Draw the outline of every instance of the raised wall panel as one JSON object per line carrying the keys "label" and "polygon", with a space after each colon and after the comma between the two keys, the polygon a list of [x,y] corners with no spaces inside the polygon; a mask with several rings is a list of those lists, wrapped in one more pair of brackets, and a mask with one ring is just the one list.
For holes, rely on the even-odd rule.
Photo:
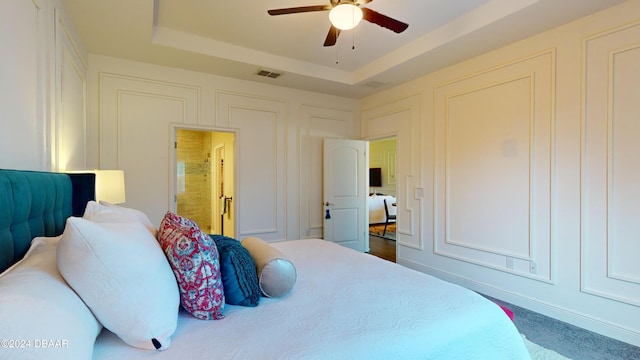
{"label": "raised wall panel", "polygon": [[100,79],[101,110],[100,115],[100,169],[123,169],[125,173],[127,206],[138,209],[146,213],[157,226],[167,210],[171,210],[174,202],[170,198],[170,178],[175,175],[170,173],[171,166],[170,162],[173,145],[171,141],[170,124],[179,123],[198,124],[200,88],[185,85],[126,76],[102,73]]}
{"label": "raised wall panel", "polygon": [[282,101],[245,95],[220,92],[217,96],[218,107],[217,121],[218,126],[224,124],[237,130],[236,193],[236,222],[237,230],[236,237],[258,236],[268,241],[286,240],[286,187],[285,174],[286,152],[285,133],[286,103]]}
{"label": "raised wall panel", "polygon": [[[434,253],[551,282],[551,182],[551,165],[555,51],[550,51],[515,61],[438,86],[435,91],[436,163],[437,170],[434,233]],[[506,269],[507,257],[514,264]]]}
{"label": "raised wall panel", "polygon": [[42,46],[39,31],[42,26],[42,11],[33,1],[13,0],[0,1],[0,44],[2,48],[0,59],[0,107],[1,111],[0,124],[3,128],[0,132],[0,152],[4,155],[0,160],[0,167],[21,169],[50,170],[43,167],[45,163],[44,158],[48,152],[48,144],[44,142],[43,119],[47,117],[41,115],[47,111],[40,91],[44,91],[48,69],[38,63],[48,57],[47,48]]}
{"label": "raised wall panel", "polygon": [[306,215],[301,220],[302,237],[323,238],[323,185],[322,181],[323,147],[323,138],[339,138],[344,139],[349,138],[350,130],[354,121],[355,114],[349,111],[306,105],[302,105],[302,124],[300,132],[300,152],[301,156],[300,185],[301,189],[300,206],[308,210],[302,213]]}
{"label": "raised wall panel", "polygon": [[62,18],[57,17],[56,28],[56,45],[59,76],[57,104],[58,110],[52,127],[54,138],[52,142],[55,146],[54,168],[58,170],[81,170],[87,168],[87,147],[86,100],[87,67],[75,45],[68,29]]}
{"label": "raised wall panel", "polygon": [[[533,78],[527,76],[475,89],[448,97],[446,107],[446,184],[445,243],[495,252],[526,259],[530,259],[529,216],[531,187],[529,161],[531,157],[530,130],[532,121],[531,94]],[[490,224],[500,224],[500,226],[486,226]]]}
{"label": "raised wall panel", "polygon": [[[184,113],[184,102],[180,99],[171,99],[164,96],[126,91],[119,91],[118,96],[119,113],[118,122],[118,155],[117,168],[125,170],[127,206],[138,209],[143,203],[150,207],[144,211],[150,218],[159,221],[170,208],[168,197],[159,194],[168,194],[169,188],[170,146],[169,139],[170,135],[168,123],[181,119]],[[149,119],[144,122],[140,119]]]}
{"label": "raised wall panel", "polygon": [[376,139],[395,136],[397,140],[396,186],[397,208],[397,244],[416,249],[422,249],[423,245],[421,233],[422,198],[415,195],[420,187],[420,159],[419,154],[420,120],[420,105],[419,96],[412,96],[384,105],[363,111],[361,118],[363,130],[363,138],[368,139]]}
{"label": "raised wall panel", "polygon": [[585,78],[583,160],[582,186],[583,191],[582,244],[582,291],[635,305],[640,305],[640,265],[638,261],[640,246],[638,239],[640,231],[640,162],[640,149],[637,145],[640,138],[640,123],[637,118],[640,113],[640,73],[638,69],[640,58],[640,24],[634,24],[589,38],[585,42]]}

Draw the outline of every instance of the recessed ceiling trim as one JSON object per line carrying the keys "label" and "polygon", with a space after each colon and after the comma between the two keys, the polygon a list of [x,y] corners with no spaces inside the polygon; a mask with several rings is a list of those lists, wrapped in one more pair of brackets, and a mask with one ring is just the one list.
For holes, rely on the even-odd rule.
{"label": "recessed ceiling trim", "polygon": [[392,68],[435,49],[497,21],[538,2],[540,0],[493,0],[480,6],[442,26],[403,46],[394,51],[380,57],[354,71],[353,77],[356,83],[363,82]]}
{"label": "recessed ceiling trim", "polygon": [[[232,60],[258,66],[264,66],[282,69],[288,72],[336,82],[350,85],[354,84],[353,77],[353,73],[332,68],[292,59],[234,45],[158,26],[154,26],[153,30],[152,39],[153,44],[160,45],[205,55]],[[258,62],[251,62],[252,59],[261,60]]]}
{"label": "recessed ceiling trim", "polygon": [[[179,68],[246,80],[260,67],[276,69],[288,75],[279,79],[278,85],[333,95],[357,98],[372,94],[375,90],[365,84],[375,81],[387,83],[386,87],[408,81],[420,76],[454,64],[614,6],[627,6],[635,11],[637,7],[624,0],[582,0],[578,1],[534,0],[406,0],[407,6],[401,5],[399,1],[376,1],[369,5],[373,9],[406,21],[412,26],[400,37],[370,23],[357,27],[350,39],[346,36],[330,51],[319,45],[329,26],[327,17],[318,14],[293,16],[274,19],[267,15],[267,10],[281,6],[283,0],[266,0],[255,6],[242,6],[243,1],[161,0],[134,1],[126,0],[61,0],[75,31],[90,54]],[[356,52],[350,49],[352,44],[358,44]]]}
{"label": "recessed ceiling trim", "polygon": [[[153,44],[170,47],[204,55],[246,63],[252,65],[283,69],[287,72],[340,83],[348,85],[360,84],[412,59],[430,52],[439,47],[523,9],[540,0],[491,0],[444,25],[405,45],[370,62],[352,72],[341,70],[234,45],[156,25],[153,27],[152,40]],[[259,59],[260,63],[252,62],[252,59]]]}

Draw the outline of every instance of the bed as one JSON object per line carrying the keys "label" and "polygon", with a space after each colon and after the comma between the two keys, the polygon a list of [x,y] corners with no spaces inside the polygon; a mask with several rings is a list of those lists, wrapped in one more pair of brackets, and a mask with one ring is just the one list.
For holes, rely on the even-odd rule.
{"label": "bed", "polygon": [[[77,299],[51,297],[53,292],[38,293],[31,285],[26,291],[41,299],[12,299],[11,279],[17,268],[24,267],[37,251],[56,251],[57,242],[50,240],[63,232],[67,218],[83,216],[71,209],[82,209],[82,205],[72,205],[73,201],[86,203],[92,191],[74,189],[68,174],[0,170],[0,244],[3,273],[0,278],[0,358],[22,359],[39,358],[69,358],[69,351],[75,351],[82,341],[85,358],[102,359],[173,359],[196,358],[221,359],[389,359],[530,359],[529,355],[516,328],[500,307],[474,292],[402,266],[319,239],[292,240],[269,244],[295,266],[296,282],[286,295],[275,297],[261,297],[257,306],[225,305],[223,320],[200,320],[181,307],[176,311],[177,319],[170,346],[161,351],[140,349],[126,343],[105,325],[79,321],[76,326],[83,329],[77,340],[66,332],[74,332],[73,321],[49,320],[60,302],[77,302],[65,310],[71,315],[87,311]],[[64,283],[54,264],[48,264],[53,277]],[[20,305],[43,302],[21,313]],[[32,275],[18,279],[34,280]]]}

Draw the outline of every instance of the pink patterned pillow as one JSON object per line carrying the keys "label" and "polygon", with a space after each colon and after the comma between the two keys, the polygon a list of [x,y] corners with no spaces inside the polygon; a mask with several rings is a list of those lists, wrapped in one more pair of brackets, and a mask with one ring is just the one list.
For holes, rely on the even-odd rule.
{"label": "pink patterned pillow", "polygon": [[190,313],[197,318],[205,320],[224,318],[223,314],[225,301],[221,276],[218,251],[214,242],[208,235],[201,231],[197,224],[191,220],[167,211],[160,225],[158,232],[158,240],[175,274],[178,284],[182,306]]}

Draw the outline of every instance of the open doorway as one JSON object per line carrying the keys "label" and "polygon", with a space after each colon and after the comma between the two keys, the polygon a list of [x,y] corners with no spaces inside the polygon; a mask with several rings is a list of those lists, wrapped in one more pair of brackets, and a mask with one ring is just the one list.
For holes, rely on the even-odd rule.
{"label": "open doorway", "polygon": [[370,253],[394,262],[396,258],[396,243],[397,187],[396,183],[397,153],[397,138],[393,136],[369,141],[369,165],[370,169],[369,206],[369,241]]}
{"label": "open doorway", "polygon": [[235,232],[234,198],[235,170],[235,134],[231,132],[225,132],[176,128],[176,213],[193,220],[205,232],[233,237]]}

